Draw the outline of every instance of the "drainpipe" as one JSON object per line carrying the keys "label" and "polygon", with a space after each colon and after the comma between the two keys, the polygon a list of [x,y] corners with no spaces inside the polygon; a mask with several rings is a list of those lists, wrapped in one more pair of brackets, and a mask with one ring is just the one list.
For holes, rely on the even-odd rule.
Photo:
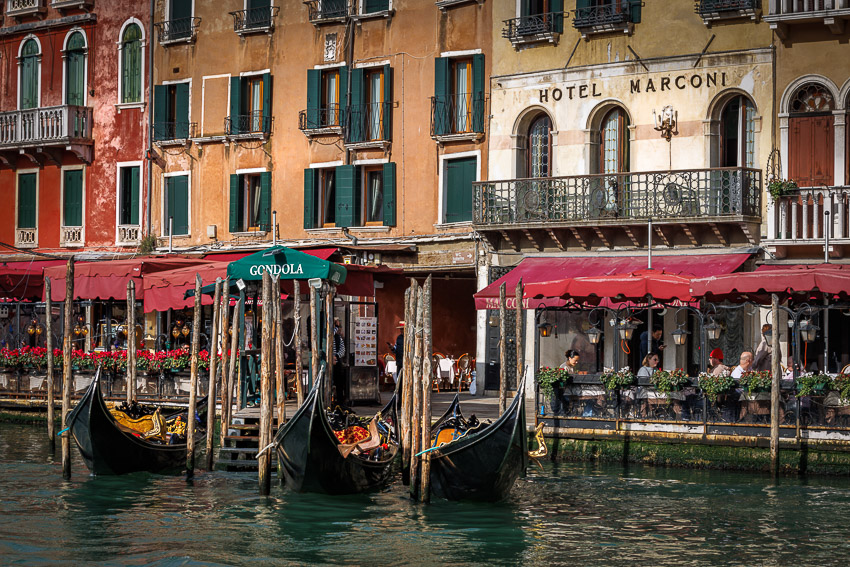
{"label": "drainpipe", "polygon": [[[346,55],[347,62],[349,66],[349,71],[347,74],[346,97],[346,130],[343,131],[347,134],[347,128],[350,128],[351,114],[351,95],[352,75],[354,68],[354,22],[349,13],[346,24],[346,31],[348,43],[348,52]],[[344,164],[349,165],[351,161],[351,153],[348,147],[344,145],[345,149],[344,154]],[[349,10],[353,9],[349,4]]]}
{"label": "drainpipe", "polygon": [[151,210],[153,174],[152,173],[153,163],[153,126],[154,66],[153,62],[154,54],[153,46],[154,44],[153,25],[155,6],[155,0],[150,0],[150,5],[148,35],[148,42],[149,60],[148,62],[149,74],[148,127],[148,150],[147,154],[148,168],[147,183],[145,199],[146,215],[146,229],[145,236],[150,236],[152,232],[152,214]]}

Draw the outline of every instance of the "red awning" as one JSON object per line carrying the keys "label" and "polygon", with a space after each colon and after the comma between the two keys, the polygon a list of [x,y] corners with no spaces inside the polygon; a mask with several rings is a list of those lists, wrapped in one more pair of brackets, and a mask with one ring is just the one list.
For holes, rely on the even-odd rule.
{"label": "red awning", "polygon": [[27,262],[7,262],[0,264],[0,299],[40,301],[43,295],[44,281],[43,270],[48,267],[65,264],[65,260],[43,260]]}
{"label": "red awning", "polygon": [[565,279],[559,281],[530,284],[525,287],[525,298],[544,298],[551,297],[570,298],[576,301],[592,301],[596,299],[609,298],[619,301],[640,301],[649,296],[656,300],[668,301],[677,300],[688,302],[692,300],[689,292],[691,277],[669,273],[663,270],[647,269],[629,273]]}
{"label": "red awning", "polygon": [[[202,285],[216,282],[216,278],[225,278],[229,261],[218,261],[148,274],[144,276],[142,283],[144,291],[144,312],[161,311],[166,311],[170,308],[178,309],[194,307],[194,296],[184,300],[185,292],[190,289],[194,289],[196,275],[201,275]],[[213,305],[213,299],[212,295],[202,294],[202,305]]]}
{"label": "red awning", "polygon": [[[521,277],[525,285],[542,282],[554,282],[580,277],[594,277],[634,272],[646,268],[647,261],[645,257],[625,256],[595,257],[538,257],[526,258],[516,267],[508,273],[474,295],[476,309],[499,309],[499,287],[504,282],[507,288],[507,303],[509,308],[515,308],[513,289]],[[750,253],[735,253],[733,254],[717,254],[653,256],[653,268],[669,274],[697,277],[733,273],[750,257]],[[533,299],[525,297],[523,308],[532,309],[542,304],[550,307],[563,305],[564,301],[559,294]]]}
{"label": "red awning", "polygon": [[[190,266],[197,266],[210,262],[203,260],[178,257],[146,257],[130,259],[80,263],[75,265],[74,299],[126,299],[128,280],[133,279],[136,283],[136,297],[140,300],[144,298],[143,275]],[[52,277],[52,301],[65,301],[65,278],[66,270],[63,265],[44,269],[44,275]]]}
{"label": "red awning", "polygon": [[819,300],[836,297],[846,300],[850,294],[850,266],[827,264],[819,265],[801,265],[778,268],[771,266],[762,266],[754,272],[694,279],[691,283],[691,294],[696,297],[704,297],[711,301],[744,301],[749,300],[761,303],[770,303],[772,293],[779,294],[780,301],[793,300],[798,301]]}

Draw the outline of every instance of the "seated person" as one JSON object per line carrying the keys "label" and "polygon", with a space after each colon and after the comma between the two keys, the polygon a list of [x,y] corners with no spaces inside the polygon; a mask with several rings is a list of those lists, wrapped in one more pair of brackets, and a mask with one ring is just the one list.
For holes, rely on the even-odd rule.
{"label": "seated person", "polygon": [[709,353],[709,361],[710,365],[708,371],[709,375],[716,376],[728,375],[730,369],[723,364],[724,356],[722,349],[716,348]]}
{"label": "seated person", "polygon": [[731,375],[732,377],[737,379],[741,378],[742,374],[752,369],[753,357],[753,353],[749,351],[745,351],[741,353],[739,361],[739,365],[734,368]]}

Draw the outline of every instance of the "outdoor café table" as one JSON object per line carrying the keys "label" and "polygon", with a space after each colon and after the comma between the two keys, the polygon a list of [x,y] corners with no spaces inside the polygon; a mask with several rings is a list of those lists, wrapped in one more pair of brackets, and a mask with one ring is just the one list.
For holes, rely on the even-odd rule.
{"label": "outdoor caf\u00e9 table", "polygon": [[682,406],[686,398],[686,393],[681,390],[676,392],[664,393],[648,388],[639,388],[636,397],[637,400],[643,400],[642,404],[645,409],[645,414],[648,416],[658,413],[666,407],[671,405],[675,415],[681,415],[682,410]]}
{"label": "outdoor caf\u00e9 table", "polygon": [[578,402],[578,408],[581,412],[581,417],[594,417],[595,406],[605,407],[606,389],[600,385],[590,384],[573,384],[565,387],[565,394]]}
{"label": "outdoor caf\u00e9 table", "polygon": [[742,391],[740,395],[741,406],[739,420],[743,420],[745,416],[750,415],[755,417],[766,416],[770,416],[770,392],[763,392],[749,393]]}
{"label": "outdoor caf\u00e9 table", "polygon": [[451,358],[440,358],[439,360],[437,372],[438,372],[438,377],[442,383],[448,382],[451,386],[453,384],[455,376],[454,368],[455,366],[455,360]]}

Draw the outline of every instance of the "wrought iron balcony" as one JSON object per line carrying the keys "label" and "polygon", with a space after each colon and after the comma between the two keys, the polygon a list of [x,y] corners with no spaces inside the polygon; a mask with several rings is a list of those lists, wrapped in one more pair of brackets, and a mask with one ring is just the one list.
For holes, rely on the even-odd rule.
{"label": "wrought iron balcony", "polygon": [[190,17],[159,22],[154,25],[158,28],[158,41],[163,45],[171,43],[182,42],[190,42],[195,40],[197,30],[202,18],[194,17]]}
{"label": "wrought iron balcony", "polygon": [[270,135],[272,129],[273,117],[269,116],[264,116],[262,111],[232,116],[225,117],[225,133],[229,136],[266,136]]}
{"label": "wrought iron balcony", "polygon": [[349,15],[350,11],[349,0],[312,0],[304,3],[308,6],[309,16],[309,20],[313,23],[318,23],[328,21],[333,21],[343,19]]}
{"label": "wrought iron balcony", "polygon": [[756,10],[761,7],[761,0],[695,0],[695,11],[702,16],[718,13]]}
{"label": "wrought iron balcony", "polygon": [[446,137],[461,136],[467,134],[476,136],[483,132],[485,103],[483,95],[475,98],[470,94],[460,94],[447,97],[432,97],[431,112],[431,137],[438,139]]}
{"label": "wrought iron balcony", "polygon": [[5,15],[11,17],[40,16],[46,13],[46,0],[6,0],[6,6]]}
{"label": "wrought iron balcony", "polygon": [[850,186],[839,186],[819,188],[803,188],[791,194],[780,197],[768,208],[768,246],[773,246],[780,257],[788,247],[806,245],[822,248],[825,244],[825,230],[829,228],[830,245],[835,253],[837,247],[843,248],[850,246]]}
{"label": "wrought iron balcony", "polygon": [[344,110],[342,106],[338,105],[331,105],[326,108],[319,108],[303,110],[299,112],[299,129],[307,133],[311,131],[334,129],[340,129],[344,121]]}
{"label": "wrought iron balcony", "polygon": [[769,0],[769,11],[763,18],[777,34],[783,40],[787,38],[787,26],[800,23],[809,23],[820,22],[827,26],[833,34],[843,34],[845,21],[850,18],[850,1],[846,0]]}
{"label": "wrought iron balcony", "polygon": [[234,31],[239,34],[269,31],[274,30],[274,19],[281,8],[274,6],[267,6],[265,7],[230,12],[234,19]]}
{"label": "wrought iron balcony", "polygon": [[0,113],[0,149],[22,149],[39,146],[62,146],[74,144],[92,144],[92,107],[64,105],[60,106],[20,110]]}
{"label": "wrought iron balcony", "polygon": [[[588,175],[551,178],[536,178],[474,183],[473,224],[479,232],[562,228],[573,229],[580,227],[595,229],[604,225],[621,230],[630,225],[645,225],[649,218],[660,223],[695,224],[739,223],[757,231],[761,216],[761,170],[740,168],[709,169]],[[748,233],[747,240],[752,242],[754,236]],[[689,235],[696,246],[695,237]]]}
{"label": "wrought iron balcony", "polygon": [[600,28],[599,31],[609,30],[616,26],[626,24],[632,20],[632,0],[614,0],[609,2],[579,8],[575,10],[575,16],[573,20],[573,25],[576,29],[591,28]]}
{"label": "wrought iron balcony", "polygon": [[161,143],[167,143],[171,142],[178,143],[182,143],[193,136],[196,128],[196,123],[184,122],[155,122],[153,128],[154,140]]}
{"label": "wrought iron balcony", "polygon": [[350,107],[346,115],[345,144],[357,144],[380,143],[388,141],[387,128],[391,115],[391,103],[386,101],[381,103],[371,103]]}
{"label": "wrought iron balcony", "polygon": [[502,31],[502,36],[510,41],[514,44],[522,43],[531,41],[552,40],[555,33],[563,29],[564,12],[550,12],[548,13],[533,14],[503,21],[505,25]]}

